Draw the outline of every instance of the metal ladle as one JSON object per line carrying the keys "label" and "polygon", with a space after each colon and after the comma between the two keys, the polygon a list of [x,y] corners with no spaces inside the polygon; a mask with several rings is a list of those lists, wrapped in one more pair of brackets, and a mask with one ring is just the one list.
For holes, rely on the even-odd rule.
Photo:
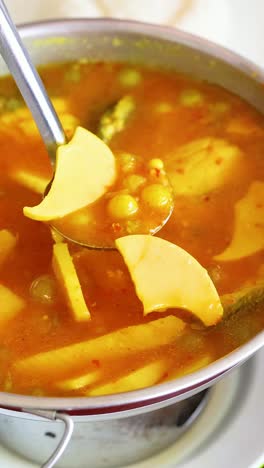
{"label": "metal ladle", "polygon": [[[25,47],[22,42],[16,27],[11,18],[4,1],[0,0],[0,52],[23,97],[27,105],[31,112],[47,150],[52,165],[55,164],[57,146],[67,143],[66,137],[58,116],[48,95],[37,71]],[[113,249],[115,246],[92,245],[70,238],[61,231],[51,226],[68,241],[76,243],[82,246],[94,249]],[[157,226],[155,233],[160,230],[170,217],[171,212],[165,221],[162,225]],[[46,188],[44,195],[48,193],[52,180]]]}

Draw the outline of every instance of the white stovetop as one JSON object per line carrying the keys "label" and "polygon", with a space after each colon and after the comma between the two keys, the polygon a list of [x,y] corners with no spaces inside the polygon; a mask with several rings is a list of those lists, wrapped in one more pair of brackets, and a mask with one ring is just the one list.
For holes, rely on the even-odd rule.
{"label": "white stovetop", "polygon": [[[17,23],[54,18],[69,17],[81,17],[112,16],[173,25],[190,32],[200,35],[236,51],[264,67],[264,31],[263,27],[264,9],[264,0],[115,0],[6,0],[7,5]],[[239,438],[235,441],[233,435],[225,431],[219,441],[215,440],[207,451],[201,452],[190,461],[180,467],[185,468],[203,468],[207,467],[218,468],[249,468],[249,464],[244,462],[245,459],[250,460],[250,464],[258,459],[253,468],[259,468],[264,459],[261,454],[262,448],[261,444],[247,444],[247,430],[252,431],[254,426],[259,428],[263,437],[264,429],[264,412],[262,395],[260,391],[264,386],[264,379],[261,375],[259,380],[255,385],[251,403],[254,410],[251,414],[251,422],[243,413],[233,425],[233,429],[239,432]],[[7,468],[36,468],[36,465],[20,460],[0,447],[0,467]],[[176,465],[165,459],[167,454],[162,454],[155,459],[151,461],[149,467],[154,468],[166,467],[171,468]],[[233,464],[232,459],[235,454],[247,450],[248,457],[242,457],[241,464]],[[230,461],[230,466],[226,458],[221,461],[221,454],[223,450]],[[260,357],[264,358],[264,351],[257,360],[260,364]],[[146,464],[137,467],[148,468]],[[244,438],[244,444],[239,442]],[[260,411],[255,411],[258,406]]]}

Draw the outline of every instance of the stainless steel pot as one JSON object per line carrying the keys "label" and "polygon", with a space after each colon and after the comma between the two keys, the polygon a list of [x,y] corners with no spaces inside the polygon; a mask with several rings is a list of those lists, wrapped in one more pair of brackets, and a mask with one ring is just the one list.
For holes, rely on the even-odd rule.
{"label": "stainless steel pot", "polygon": [[[62,62],[84,58],[95,60],[125,61],[177,70],[219,85],[239,95],[260,111],[264,113],[264,94],[263,90],[264,74],[259,68],[241,57],[209,42],[171,28],[127,21],[104,19],[92,20],[80,19],[48,22],[22,26],[20,32],[30,52],[34,62],[38,65],[54,62]],[[212,385],[233,368],[246,360],[264,344],[264,330],[249,342],[220,360],[191,375],[145,389],[122,394],[102,397],[52,398],[29,396],[1,393],[1,406],[6,414],[17,416],[11,411],[34,413],[50,419],[62,419],[66,424],[66,440],[72,431],[72,417],[84,416],[86,421],[118,419],[152,411],[174,404],[195,394]],[[0,73],[6,73],[5,65],[0,63]]]}

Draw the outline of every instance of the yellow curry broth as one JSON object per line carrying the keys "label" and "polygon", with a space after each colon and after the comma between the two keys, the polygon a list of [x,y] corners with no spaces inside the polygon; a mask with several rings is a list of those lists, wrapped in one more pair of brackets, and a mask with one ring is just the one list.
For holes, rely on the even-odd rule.
{"label": "yellow curry broth", "polygon": [[[91,317],[91,322],[77,323],[72,316],[56,281],[51,265],[53,243],[49,226],[25,218],[22,213],[23,206],[35,205],[42,197],[18,183],[10,175],[19,169],[51,177],[51,170],[45,149],[37,132],[28,135],[13,117],[10,124],[2,119],[8,112],[8,100],[16,96],[18,109],[22,104],[10,79],[0,79],[0,88],[3,104],[0,119],[0,229],[8,229],[19,237],[17,246],[0,270],[0,282],[26,301],[26,307],[6,324],[0,324],[1,343],[0,348],[1,390],[41,395],[89,395],[89,388],[96,389],[96,381],[73,388],[57,385],[59,381],[99,371],[99,385],[119,378],[147,364],[163,359],[166,364],[156,381],[161,381],[190,372],[226,354],[249,339],[264,327],[263,307],[259,306],[231,315],[215,327],[205,328],[189,314],[177,310],[154,312],[143,318],[143,310],[126,267],[119,253],[90,251],[73,246],[69,247]],[[68,112],[80,124],[96,133],[102,112],[127,93],[135,99],[136,107],[122,131],[113,136],[109,144],[113,152],[130,152],[148,161],[154,158],[162,159],[166,168],[177,148],[196,139],[210,137],[223,139],[238,147],[244,156],[231,179],[212,192],[192,196],[176,195],[174,199],[174,213],[159,235],[187,250],[208,270],[220,295],[231,292],[245,283],[257,277],[264,259],[263,251],[233,262],[219,263],[213,257],[223,251],[230,242],[233,232],[235,203],[245,195],[251,182],[255,180],[264,181],[264,159],[263,118],[243,101],[220,88],[205,83],[195,82],[178,74],[135,68],[141,78],[135,86],[126,87],[120,83],[120,72],[128,67],[118,64],[93,64],[83,63],[47,67],[42,70],[42,77],[53,99],[63,98]],[[170,344],[134,353],[131,342],[131,352],[114,360],[110,354],[81,364],[77,362],[73,373],[58,367],[57,378],[45,370],[40,377],[15,371],[15,364],[22,358],[101,336],[121,328],[149,322],[173,314],[188,323],[182,334]],[[44,274],[55,281],[55,293],[48,303],[32,297],[31,283]],[[203,97],[198,104],[188,105],[182,103],[182,95],[188,90],[196,90]],[[69,124],[68,133],[73,130]]]}

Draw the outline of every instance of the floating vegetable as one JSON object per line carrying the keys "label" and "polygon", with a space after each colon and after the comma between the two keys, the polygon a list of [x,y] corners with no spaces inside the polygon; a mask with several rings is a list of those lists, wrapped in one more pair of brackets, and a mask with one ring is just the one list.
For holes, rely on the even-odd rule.
{"label": "floating vegetable", "polygon": [[55,243],[53,247],[53,260],[52,264],[55,275],[65,295],[67,302],[72,310],[73,316],[76,321],[89,321],[91,318],[89,310],[85,302],[79,280],[71,257],[69,251],[67,243]]}
{"label": "floating vegetable", "polygon": [[190,254],[176,245],[157,237],[146,235],[130,235],[132,236],[121,237],[115,241],[117,247],[124,259],[136,288],[136,292],[144,307],[144,315],[154,311],[162,311],[169,308],[181,308],[191,312],[207,326],[214,325],[222,318],[223,310],[219,297],[214,285],[207,272]]}
{"label": "floating vegetable", "polygon": [[263,249],[264,249],[264,182],[256,181],[251,184],[247,193],[241,200],[236,203],[235,208],[235,216],[233,236],[230,244],[222,253],[215,256],[216,261],[233,261],[253,254]]}
{"label": "floating vegetable", "polygon": [[105,359],[108,355],[113,359],[120,357],[124,357],[133,353],[149,350],[172,343],[184,332],[186,325],[182,320],[173,316],[169,316],[146,323],[127,327],[99,337],[49,351],[40,353],[35,355],[18,360],[14,365],[14,371],[26,375],[35,376],[38,378],[44,377],[48,371],[50,376],[56,377],[66,372],[74,370],[76,371],[94,360]]}
{"label": "floating vegetable", "polygon": [[4,265],[3,264],[7,259],[15,248],[15,247],[17,243],[17,238],[13,233],[8,230],[4,229],[3,229],[1,230],[0,231],[0,266]]}
{"label": "floating vegetable", "polygon": [[25,307],[25,303],[24,300],[17,295],[11,290],[5,286],[1,284],[0,285],[0,302],[2,306],[1,308],[0,321],[0,325],[4,324],[8,321],[12,319]]}
{"label": "floating vegetable", "polygon": [[201,195],[207,193],[220,187],[232,179],[234,173],[241,162],[242,154],[239,148],[222,139],[209,137],[199,139],[178,148],[169,158],[166,166],[167,174],[175,194],[190,195]]}
{"label": "floating vegetable", "polygon": [[114,106],[106,111],[100,119],[98,131],[98,135],[103,141],[108,142],[119,132],[123,130],[128,120],[135,108],[135,104],[134,99],[130,96],[125,96],[117,102]]}

